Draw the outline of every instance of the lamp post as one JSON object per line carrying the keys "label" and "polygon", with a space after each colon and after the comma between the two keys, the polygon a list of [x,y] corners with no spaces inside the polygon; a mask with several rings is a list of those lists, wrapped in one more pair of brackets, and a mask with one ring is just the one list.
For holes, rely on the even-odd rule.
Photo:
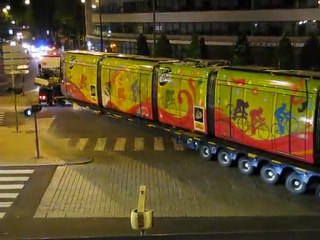
{"label": "lamp post", "polygon": [[[101,6],[100,1],[102,0],[99,0],[95,2],[98,2],[99,18],[100,35],[100,51],[102,52],[104,48],[103,47],[103,40],[102,29],[102,25],[101,10]],[[96,4],[92,4],[92,8],[95,9],[97,8],[97,5]]]}
{"label": "lamp post", "polygon": [[83,43],[85,49],[86,37],[86,13],[85,15],[86,11],[86,0],[81,0],[82,5],[83,9]]}
{"label": "lamp post", "polygon": [[155,0],[153,0],[152,3],[153,19],[153,56],[155,56],[155,52],[156,36],[156,32],[155,28],[156,26],[155,11]]}
{"label": "lamp post", "polygon": [[99,6],[98,4],[99,12],[99,18],[100,34],[100,51],[103,52],[104,50],[103,44],[103,40],[102,25],[101,10],[101,0],[98,1]]}

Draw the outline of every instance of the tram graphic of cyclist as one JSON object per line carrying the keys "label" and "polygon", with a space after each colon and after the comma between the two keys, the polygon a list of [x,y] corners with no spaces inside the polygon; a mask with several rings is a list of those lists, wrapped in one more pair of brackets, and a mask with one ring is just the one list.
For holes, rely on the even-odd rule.
{"label": "tram graphic of cyclist", "polygon": [[240,117],[241,118],[247,118],[248,114],[246,111],[246,110],[249,106],[249,103],[247,102],[245,102],[241,99],[237,99],[236,104],[236,106],[233,112],[233,114],[232,119],[235,120]]}
{"label": "tram graphic of cyclist", "polygon": [[278,129],[277,129],[280,134],[283,135],[285,132],[285,127],[283,123],[285,118],[285,113],[286,113],[285,111],[287,106],[285,105],[287,104],[283,104],[278,108],[276,109],[274,115],[277,121],[277,123]]}
{"label": "tram graphic of cyclist", "polygon": [[287,107],[287,104],[283,103],[282,105],[275,110],[274,115],[276,119],[277,122],[275,124],[276,129],[275,133],[278,134],[283,135],[290,130],[290,134],[297,132],[297,131],[299,127],[297,119],[294,117],[292,115],[290,111],[286,111]]}
{"label": "tram graphic of cyclist", "polygon": [[241,131],[246,132],[248,129],[248,122],[247,118],[248,114],[247,111],[246,111],[249,106],[249,102],[245,102],[241,99],[237,99],[236,102],[236,106],[235,108],[232,104],[228,104],[226,107],[226,112],[230,118],[231,120],[235,121]]}
{"label": "tram graphic of cyclist", "polygon": [[256,134],[256,129],[257,131],[258,126],[260,123],[264,123],[265,122],[265,118],[262,117],[263,110],[260,106],[258,109],[253,109],[255,110],[250,111],[251,124],[251,134],[254,135]]}
{"label": "tram graphic of cyclist", "polygon": [[[249,103],[244,101],[241,99],[237,99],[236,103],[236,107],[233,107],[230,103],[227,107],[226,112],[230,114],[230,118],[234,121],[235,121],[236,126],[244,133],[245,133],[249,136],[254,136],[261,139],[266,140],[270,138],[270,128],[267,126],[265,117],[263,117],[263,108],[261,107],[254,109],[253,109],[248,113],[247,111],[249,107]],[[249,115],[250,119],[248,117]]]}

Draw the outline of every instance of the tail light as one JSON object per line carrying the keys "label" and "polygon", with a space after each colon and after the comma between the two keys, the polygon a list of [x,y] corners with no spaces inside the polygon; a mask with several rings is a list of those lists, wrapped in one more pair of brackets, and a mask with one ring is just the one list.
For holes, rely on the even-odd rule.
{"label": "tail light", "polygon": [[46,95],[39,95],[39,99],[42,100],[46,100],[47,99]]}

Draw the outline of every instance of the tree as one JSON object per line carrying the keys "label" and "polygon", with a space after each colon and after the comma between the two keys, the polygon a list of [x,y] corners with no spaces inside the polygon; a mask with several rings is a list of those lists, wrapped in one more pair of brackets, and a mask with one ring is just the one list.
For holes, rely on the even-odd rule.
{"label": "tree", "polygon": [[200,39],[200,55],[201,59],[207,59],[209,58],[209,54],[207,46],[205,43],[205,40],[202,36]]}
{"label": "tree", "polygon": [[289,38],[285,36],[283,36],[279,43],[279,47],[277,49],[277,53],[276,51],[277,57],[277,61],[279,70],[280,69],[293,69],[295,65],[294,55],[294,51],[293,47]]}
{"label": "tree", "polygon": [[83,34],[83,20],[79,21],[83,16],[81,14],[82,10],[80,1],[66,1],[54,0],[55,6],[55,10],[53,20],[54,25],[54,29],[56,36],[61,36],[66,38],[69,42],[73,42],[77,43],[80,48],[80,39]]}
{"label": "tree", "polygon": [[162,33],[160,37],[157,41],[155,47],[155,57],[166,57],[171,58],[173,54],[172,53],[172,47],[170,42],[165,33]]}
{"label": "tree", "polygon": [[190,44],[187,48],[187,57],[190,58],[200,58],[200,50],[199,35],[195,32],[193,32],[192,37],[191,43]]}
{"label": "tree", "polygon": [[142,34],[140,34],[137,39],[137,55],[141,55],[148,56],[150,55],[149,50],[149,49],[146,37]]}
{"label": "tree", "polygon": [[313,33],[308,40],[306,42],[301,50],[300,55],[300,68],[306,70],[319,70],[320,68],[320,47],[319,40]]}
{"label": "tree", "polygon": [[[23,27],[21,26],[29,26],[27,27],[33,26],[32,15],[32,8],[25,5],[23,1],[11,1],[10,4],[10,10],[6,12],[3,12],[1,8],[0,16],[0,20],[1,24],[0,29],[0,38],[6,38],[11,37],[15,36],[18,31]],[[14,32],[14,36],[10,36],[8,29],[13,29]],[[29,39],[30,36],[28,34],[24,33],[23,37]],[[13,26],[11,22],[13,19],[15,22]],[[9,1],[3,1],[3,5],[4,3]],[[29,28],[33,30],[33,27]]]}
{"label": "tree", "polygon": [[54,0],[49,0],[45,1],[41,0],[34,0],[30,1],[30,6],[32,10],[32,15],[33,19],[32,24],[33,34],[37,37],[43,38],[42,39],[47,36],[47,30],[52,30],[53,28],[53,16],[55,11],[54,4]]}
{"label": "tree", "polygon": [[240,34],[238,37],[238,39],[235,45],[233,59],[232,63],[236,65],[246,65],[250,63],[250,48],[248,40],[246,36],[247,35]]}
{"label": "tree", "polygon": [[12,16],[16,23],[16,24],[20,26],[25,25],[30,25],[30,23],[29,14],[25,14],[31,10],[31,8],[26,6],[22,1],[11,1],[10,5],[11,7]]}

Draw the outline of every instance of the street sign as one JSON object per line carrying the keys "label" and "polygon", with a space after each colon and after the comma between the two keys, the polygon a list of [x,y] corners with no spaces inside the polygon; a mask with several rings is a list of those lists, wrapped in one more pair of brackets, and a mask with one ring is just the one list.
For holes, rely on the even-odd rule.
{"label": "street sign", "polygon": [[3,69],[5,74],[28,74],[29,72],[29,57],[25,52],[22,46],[18,45],[17,46],[3,45],[0,57],[1,61],[3,65]]}

